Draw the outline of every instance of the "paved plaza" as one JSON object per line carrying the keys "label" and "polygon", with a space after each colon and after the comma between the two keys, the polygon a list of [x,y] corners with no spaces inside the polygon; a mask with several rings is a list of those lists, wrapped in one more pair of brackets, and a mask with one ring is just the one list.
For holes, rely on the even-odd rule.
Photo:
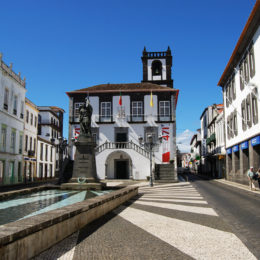
{"label": "paved plaza", "polygon": [[233,232],[231,226],[221,218],[193,184],[188,182],[179,182],[181,183],[157,185],[153,187],[144,186],[140,185],[138,197],[126,203],[110,213],[86,226],[80,230],[35,258],[35,260],[56,259],[174,259],[257,259]]}

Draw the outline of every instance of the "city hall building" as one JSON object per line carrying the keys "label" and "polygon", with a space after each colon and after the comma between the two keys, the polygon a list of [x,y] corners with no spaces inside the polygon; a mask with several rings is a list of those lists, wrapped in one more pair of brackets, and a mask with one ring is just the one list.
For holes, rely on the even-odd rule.
{"label": "city hall building", "polygon": [[248,184],[248,179],[246,174],[250,166],[254,167],[256,171],[260,166],[260,127],[259,114],[260,101],[259,97],[260,85],[260,2],[257,1],[242,32],[240,37],[229,61],[219,81],[218,85],[222,87],[223,91],[225,125],[226,163],[226,167],[227,179],[246,184]]}
{"label": "city hall building", "polygon": [[[76,140],[80,132],[79,117],[79,108],[85,101],[86,97],[88,97],[93,108],[92,121],[92,134],[96,143],[96,156],[97,174],[100,179],[132,179],[139,180],[146,179],[150,174],[150,165],[149,150],[146,145],[148,141],[148,137],[152,135],[153,149],[153,167],[159,169],[161,165],[167,164],[173,166],[171,171],[166,174],[165,178],[170,181],[176,179],[176,108],[179,91],[173,87],[173,81],[171,76],[172,58],[170,47],[164,52],[147,52],[144,47],[142,59],[143,65],[143,80],[139,83],[107,84],[96,85],[91,87],[67,92],[69,99],[69,139],[70,155],[73,160],[75,153],[75,147],[73,144],[72,137]],[[157,177],[160,178],[159,173]]]}

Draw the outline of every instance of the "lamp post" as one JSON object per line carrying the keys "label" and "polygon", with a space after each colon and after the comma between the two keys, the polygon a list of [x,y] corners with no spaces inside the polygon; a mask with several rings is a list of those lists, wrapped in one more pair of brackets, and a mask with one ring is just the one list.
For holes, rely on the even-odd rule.
{"label": "lamp post", "polygon": [[[150,164],[150,178],[149,183],[151,187],[153,186],[153,182],[152,165],[152,161],[153,147],[157,145],[157,143],[155,142],[153,142],[153,138],[152,135],[148,135],[147,138],[147,143],[143,142],[143,137],[141,137],[140,135],[139,140],[140,145],[144,146],[145,150],[148,150],[149,154]],[[162,142],[162,138],[160,135],[159,139],[160,143]]]}
{"label": "lamp post", "polygon": [[59,183],[62,183],[63,179],[62,164],[63,166],[63,158],[64,150],[65,152],[67,145],[68,147],[67,139],[63,138],[64,137],[60,137],[58,138],[59,142],[58,144],[55,144],[55,139],[53,138],[52,137],[51,142],[54,146],[58,148],[59,158]]}

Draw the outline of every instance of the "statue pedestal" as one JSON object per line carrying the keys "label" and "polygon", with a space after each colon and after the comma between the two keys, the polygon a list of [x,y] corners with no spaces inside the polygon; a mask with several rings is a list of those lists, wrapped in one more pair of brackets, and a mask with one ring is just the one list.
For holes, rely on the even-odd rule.
{"label": "statue pedestal", "polygon": [[96,168],[95,152],[95,148],[96,144],[90,136],[82,136],[80,135],[78,140],[79,141],[75,142],[76,150],[73,169],[73,173],[72,177],[69,182],[70,183],[65,183],[61,185],[61,189],[73,189],[77,190],[78,189],[83,190],[90,189],[101,190],[104,184],[100,183],[97,177]]}

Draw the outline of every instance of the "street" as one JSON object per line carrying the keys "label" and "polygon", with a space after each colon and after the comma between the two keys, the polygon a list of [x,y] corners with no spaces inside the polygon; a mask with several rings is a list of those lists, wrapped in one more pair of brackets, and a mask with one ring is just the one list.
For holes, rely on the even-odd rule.
{"label": "street", "polygon": [[260,196],[237,188],[230,187],[224,184],[213,181],[203,180],[193,175],[189,175],[190,182],[185,182],[162,184],[149,187],[146,182],[139,190],[139,196],[114,210],[103,217],[93,222],[38,256],[36,260],[47,259],[153,259],[253,259],[260,259],[259,244],[260,239],[258,231],[260,230],[259,207]]}
{"label": "street", "polygon": [[241,239],[241,240],[256,257],[260,260],[260,247],[259,249],[260,241],[260,191],[258,195],[249,191],[241,190],[235,187],[233,187],[214,181],[204,180],[196,176],[189,174],[189,180],[196,189],[206,198],[208,202],[214,209],[222,218],[226,222],[231,226],[233,233]]}

